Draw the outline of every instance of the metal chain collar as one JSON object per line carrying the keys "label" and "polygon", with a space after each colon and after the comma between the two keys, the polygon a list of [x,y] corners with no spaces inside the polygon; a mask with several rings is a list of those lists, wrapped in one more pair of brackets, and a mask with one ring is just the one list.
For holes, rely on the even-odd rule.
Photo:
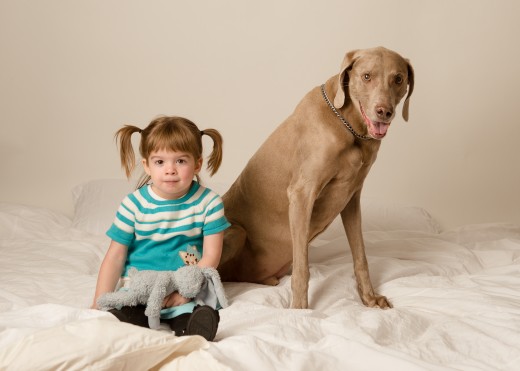
{"label": "metal chain collar", "polygon": [[345,126],[356,138],[364,140],[368,140],[373,139],[372,137],[363,135],[357,133],[347,121],[341,115],[332,104],[329,99],[325,91],[325,85],[324,83],[321,87],[322,94],[326,102],[331,109],[342,122]]}

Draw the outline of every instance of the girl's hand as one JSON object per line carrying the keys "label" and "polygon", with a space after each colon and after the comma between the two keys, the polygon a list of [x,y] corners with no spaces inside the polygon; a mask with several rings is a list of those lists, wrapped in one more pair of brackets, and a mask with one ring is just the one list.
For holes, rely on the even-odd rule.
{"label": "girl's hand", "polygon": [[93,309],[97,309],[97,299],[103,294],[114,291],[122,273],[127,255],[128,247],[112,240],[101,265],[98,275],[96,290],[91,307]]}
{"label": "girl's hand", "polygon": [[163,308],[167,308],[171,307],[178,306],[185,304],[191,301],[191,299],[183,297],[176,291],[171,294],[165,297],[163,301],[162,306]]}
{"label": "girl's hand", "polygon": [[[196,264],[200,267],[212,267],[216,268],[218,266],[222,252],[222,250],[224,231],[219,233],[210,235],[204,237],[203,246],[203,250],[202,259]],[[187,303],[192,300],[181,296],[177,291],[165,297],[163,301],[163,308],[167,308],[175,306],[179,306]]]}

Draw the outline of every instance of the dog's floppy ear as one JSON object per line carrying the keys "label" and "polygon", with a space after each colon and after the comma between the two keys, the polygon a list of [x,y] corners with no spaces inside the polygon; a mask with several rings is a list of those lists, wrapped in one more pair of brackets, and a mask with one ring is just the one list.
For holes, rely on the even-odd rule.
{"label": "dog's floppy ear", "polygon": [[348,81],[349,79],[347,71],[351,68],[357,57],[358,50],[352,50],[354,51],[347,52],[343,60],[338,78],[338,84],[336,94],[334,100],[334,104],[335,108],[340,109],[345,103],[346,96],[347,94],[345,90],[348,89]]}
{"label": "dog's floppy ear", "polygon": [[403,106],[402,114],[405,121],[408,121],[409,115],[409,99],[411,96],[414,89],[414,71],[412,66],[408,60],[406,60],[407,61],[408,77],[408,92],[404,103]]}

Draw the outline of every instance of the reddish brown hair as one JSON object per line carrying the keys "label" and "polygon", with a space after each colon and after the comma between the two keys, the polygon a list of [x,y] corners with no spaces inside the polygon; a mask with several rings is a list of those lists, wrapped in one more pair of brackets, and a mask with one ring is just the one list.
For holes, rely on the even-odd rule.
{"label": "reddish brown hair", "polygon": [[[212,176],[215,174],[220,166],[222,161],[223,147],[223,141],[222,137],[218,131],[214,129],[206,129],[202,131],[191,121],[185,118],[179,117],[160,117],[152,121],[144,130],[132,125],[126,125],[115,133],[115,138],[119,145],[121,162],[121,166],[125,171],[127,178],[129,178],[136,166],[136,159],[131,140],[131,135],[137,132],[141,134],[141,139],[139,147],[139,151],[142,158],[147,161],[152,152],[163,150],[167,150],[190,153],[196,161],[202,158],[203,149],[202,142],[202,135],[208,135],[213,141],[213,149],[208,159],[208,163],[207,168]],[[138,183],[138,188],[149,182],[150,178],[147,174],[143,174]]]}

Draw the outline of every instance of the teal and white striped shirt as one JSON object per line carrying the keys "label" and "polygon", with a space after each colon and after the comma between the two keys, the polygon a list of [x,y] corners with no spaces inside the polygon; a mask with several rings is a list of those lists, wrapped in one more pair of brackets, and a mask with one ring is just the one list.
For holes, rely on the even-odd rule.
{"label": "teal and white striped shirt", "polygon": [[161,199],[151,191],[150,186],[146,185],[125,197],[119,208],[114,221],[107,234],[111,239],[128,247],[128,252],[123,275],[126,276],[129,268],[134,267],[140,270],[175,270],[187,264],[194,263],[201,259],[204,236],[218,233],[231,226],[224,215],[224,206],[221,198],[218,194],[194,181],[188,193],[179,199],[171,200]]}

